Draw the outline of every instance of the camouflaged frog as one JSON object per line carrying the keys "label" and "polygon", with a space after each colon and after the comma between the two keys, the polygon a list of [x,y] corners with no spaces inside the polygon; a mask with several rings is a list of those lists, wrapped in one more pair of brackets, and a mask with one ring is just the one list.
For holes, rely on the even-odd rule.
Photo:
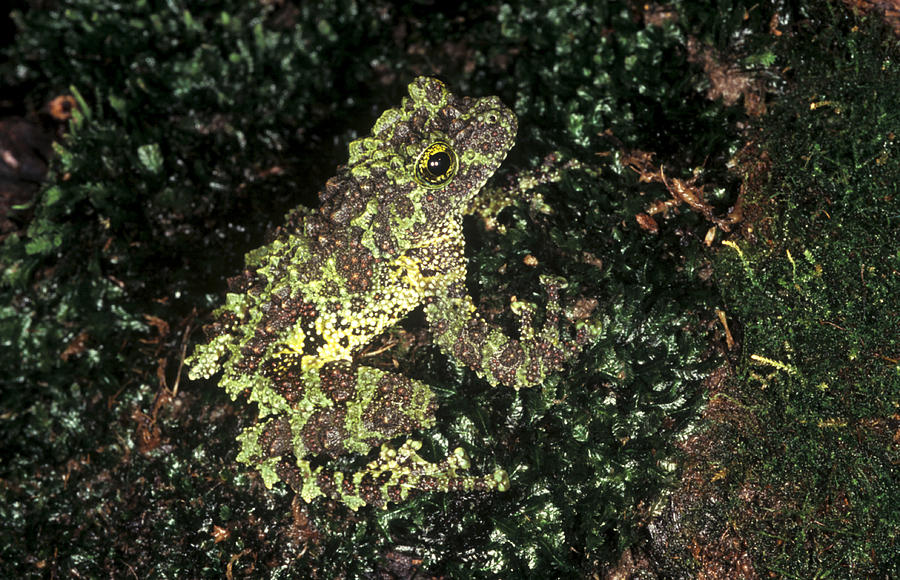
{"label": "camouflaged frog", "polygon": [[[506,490],[510,484],[503,469],[484,476],[464,475],[469,462],[463,449],[455,449],[445,460],[431,463],[417,454],[421,443],[408,439],[397,447],[392,444],[406,434],[434,426],[435,397],[427,384],[365,365],[359,356],[365,346],[421,304],[434,340],[447,355],[474,370],[491,385],[502,384],[517,388],[536,385],[578,351],[585,332],[566,342],[560,336],[559,280],[543,279],[549,296],[543,328],[532,328],[533,305],[514,301],[513,308],[521,323],[519,337],[514,339],[485,322],[467,293],[462,215],[474,208],[479,191],[513,147],[518,119],[497,97],[475,98],[456,97],[437,79],[421,77],[411,83],[400,107],[386,110],[376,122],[371,135],[350,143],[348,164],[326,183],[318,210],[294,209],[272,243],[247,254],[245,272],[230,281],[225,305],[216,310],[217,322],[205,328],[210,339],[189,358],[190,378],[209,377],[221,370],[220,384],[234,399],[243,393],[260,408],[258,423],[242,431],[238,460],[257,468],[267,486],[283,479],[309,501],[323,495],[343,502],[353,509],[368,504],[379,506],[405,499],[411,491]],[[368,454],[380,445],[380,452],[361,470],[349,473],[330,468],[331,460],[345,454]]]}

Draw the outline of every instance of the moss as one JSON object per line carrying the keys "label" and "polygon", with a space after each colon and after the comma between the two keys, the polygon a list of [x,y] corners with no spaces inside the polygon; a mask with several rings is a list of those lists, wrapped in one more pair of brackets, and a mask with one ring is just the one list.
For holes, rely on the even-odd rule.
{"label": "moss", "polygon": [[900,371],[897,360],[900,299],[897,178],[900,174],[900,162],[893,133],[900,122],[895,96],[900,89],[896,40],[876,27],[841,16],[829,25],[809,23],[799,31],[805,39],[778,56],[792,67],[792,87],[761,126],[758,154],[772,160],[763,186],[748,189],[747,205],[758,218],[744,226],[744,239],[722,250],[715,264],[728,315],[743,325],[743,350],[732,391],[749,416],[741,428],[719,426],[729,451],[714,456],[724,474],[723,491],[731,499],[725,517],[739,525],[760,572],[788,577],[897,575],[896,542],[900,519],[896,437]]}

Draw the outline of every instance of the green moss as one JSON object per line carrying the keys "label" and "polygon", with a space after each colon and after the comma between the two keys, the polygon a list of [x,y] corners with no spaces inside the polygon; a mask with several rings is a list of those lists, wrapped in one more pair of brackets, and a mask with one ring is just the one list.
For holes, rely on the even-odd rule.
{"label": "green moss", "polygon": [[[753,425],[736,431],[722,429],[731,450],[715,457],[728,472],[726,488],[733,492],[726,517],[739,524],[760,571],[787,577],[883,577],[897,575],[896,544],[900,520],[900,483],[895,472],[899,454],[894,438],[900,389],[898,314],[900,307],[899,200],[896,187],[900,166],[894,133],[900,124],[896,95],[900,94],[897,43],[889,34],[844,17],[829,26],[810,24],[802,41],[781,57],[794,66],[792,87],[763,124],[759,147],[771,161],[767,184],[748,191],[747,205],[756,216],[751,237],[721,251],[716,267],[729,317],[743,324],[744,345],[734,389]],[[758,504],[736,498],[759,495]]]}

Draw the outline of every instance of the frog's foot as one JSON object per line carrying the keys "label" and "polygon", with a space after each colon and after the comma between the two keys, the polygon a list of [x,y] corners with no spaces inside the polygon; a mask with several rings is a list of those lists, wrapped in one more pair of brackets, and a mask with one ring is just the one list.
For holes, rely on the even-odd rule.
{"label": "frog's foot", "polygon": [[441,462],[431,463],[421,457],[417,452],[421,447],[421,441],[408,440],[396,450],[388,443],[383,444],[378,457],[360,470],[350,474],[318,467],[313,468],[309,461],[301,460],[294,463],[282,458],[275,467],[279,477],[288,483],[308,502],[322,495],[343,503],[355,511],[365,505],[387,508],[388,503],[404,501],[411,493],[419,492],[478,491],[505,491],[510,487],[506,471],[498,470],[488,476],[471,476],[458,473],[469,468],[469,459],[463,448],[457,448]]}
{"label": "frog's foot", "polygon": [[[565,311],[562,306],[561,297],[561,290],[565,290],[568,284],[564,278],[556,276],[542,275],[540,281],[546,292],[548,299],[544,323],[540,336],[545,340],[552,343],[564,345],[571,354],[567,358],[578,354],[582,348],[598,336],[601,329],[600,320],[588,318],[590,311],[597,307],[596,299],[579,299],[577,303],[578,307],[586,312],[580,314]],[[567,326],[572,327],[572,340],[563,340],[560,333],[560,329]],[[525,327],[526,322],[531,327],[531,319],[524,320],[520,317],[520,330],[521,336],[530,337]],[[514,303],[512,308],[515,313]],[[530,305],[533,312],[534,307]]]}
{"label": "frog's foot", "polygon": [[[537,331],[533,323],[536,307],[529,302],[512,301],[511,308],[519,320],[519,339],[507,337],[500,329],[488,324],[475,308],[469,297],[437,296],[426,306],[425,313],[434,334],[436,343],[448,354],[465,364],[493,385],[500,384],[517,388],[533,386],[542,383],[549,374],[562,369],[567,361],[575,357],[597,332],[592,327],[563,320],[565,314],[560,301],[560,291],[565,288],[565,280],[556,277],[542,276],[541,281],[547,292],[548,298],[543,326]],[[561,329],[574,326],[572,338],[562,336]]]}

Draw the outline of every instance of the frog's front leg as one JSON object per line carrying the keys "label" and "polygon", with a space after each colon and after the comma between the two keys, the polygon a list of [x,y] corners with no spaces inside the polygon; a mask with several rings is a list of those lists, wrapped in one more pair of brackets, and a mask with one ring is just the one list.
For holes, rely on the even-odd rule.
{"label": "frog's front leg", "polygon": [[507,182],[485,188],[471,200],[464,213],[481,216],[487,230],[498,230],[501,234],[505,233],[505,227],[498,219],[499,214],[506,208],[517,203],[527,203],[533,211],[546,214],[553,213],[552,209],[547,205],[538,190],[540,186],[561,181],[568,170],[581,170],[595,176],[599,175],[598,171],[584,165],[576,159],[562,160],[560,153],[551,153],[545,157],[540,165],[532,170],[523,171],[507,176]]}
{"label": "frog's front leg", "polygon": [[544,324],[538,331],[532,324],[535,306],[526,302],[512,302],[511,307],[519,319],[519,339],[511,338],[500,329],[487,323],[479,313],[461,282],[449,286],[446,291],[430,297],[425,307],[425,313],[436,342],[445,353],[465,364],[493,385],[500,384],[517,388],[540,384],[550,372],[561,370],[568,359],[575,357],[593,333],[588,325],[579,325],[571,339],[564,339],[560,332],[563,311],[560,302],[560,292],[565,286],[565,280],[542,275],[541,280],[548,294]]}

